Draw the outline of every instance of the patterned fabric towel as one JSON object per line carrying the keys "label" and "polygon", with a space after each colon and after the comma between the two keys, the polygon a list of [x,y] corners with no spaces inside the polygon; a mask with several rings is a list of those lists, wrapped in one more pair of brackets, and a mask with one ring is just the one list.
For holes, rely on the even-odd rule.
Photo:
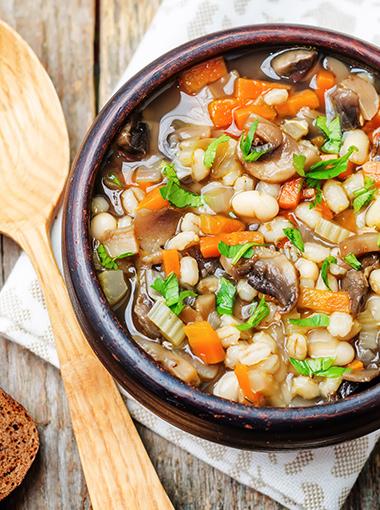
{"label": "patterned fabric towel", "polygon": [[[354,441],[333,447],[287,453],[254,453],[221,446],[199,439],[181,431],[158,418],[129,398],[128,405],[133,417],[170,441],[241,482],[262,492],[291,509],[320,510],[337,510],[343,503],[375,444],[380,434],[376,432]],[[331,2],[327,0],[291,0],[198,0],[164,0],[149,30],[141,43],[120,83],[130,77],[144,65],[164,52],[187,40],[224,28],[262,22],[282,23],[287,22],[308,24],[335,29],[379,43],[380,39],[377,30],[377,16],[380,12],[380,1],[372,0]],[[51,363],[58,367],[58,360],[42,294],[32,267],[26,255],[22,253],[0,295],[0,333],[24,346]],[[59,225],[56,225],[53,241],[57,255],[60,250]]]}

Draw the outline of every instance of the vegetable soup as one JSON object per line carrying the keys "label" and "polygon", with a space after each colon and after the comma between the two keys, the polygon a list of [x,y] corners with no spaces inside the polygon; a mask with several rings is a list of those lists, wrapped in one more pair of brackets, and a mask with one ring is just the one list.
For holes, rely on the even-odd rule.
{"label": "vegetable soup", "polygon": [[380,118],[376,75],[372,70],[309,47],[293,47],[214,58],[186,70],[135,113],[115,138],[101,167],[92,198],[91,232],[94,262],[106,299],[139,345],[172,374],[188,384],[219,397],[253,406],[301,406],[318,404],[345,397],[376,382],[380,369]]}

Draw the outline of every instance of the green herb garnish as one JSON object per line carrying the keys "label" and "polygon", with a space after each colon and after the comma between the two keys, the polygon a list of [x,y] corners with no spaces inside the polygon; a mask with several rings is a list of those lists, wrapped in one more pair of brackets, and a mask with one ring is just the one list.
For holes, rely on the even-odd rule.
{"label": "green herb garnish", "polygon": [[220,278],[219,289],[216,294],[216,299],[217,311],[219,315],[232,315],[236,292],[236,288],[227,278]]}
{"label": "green herb garnish", "polygon": [[306,159],[305,155],[301,154],[293,154],[293,167],[295,168],[297,173],[301,176],[305,176],[305,172],[304,168]]}
{"label": "green herb garnish", "polygon": [[358,150],[355,146],[350,146],[346,154],[339,158],[326,160],[317,162],[312,165],[309,172],[306,174],[307,179],[324,180],[330,179],[336,177],[347,170],[349,158],[353,152]]}
{"label": "green herb garnish", "polygon": [[266,302],[264,297],[262,297],[259,303],[254,306],[252,310],[252,313],[247,322],[234,326],[241,331],[245,331],[252,328],[256,327],[258,325],[269,315],[270,311],[268,304]]}
{"label": "green herb garnish", "polygon": [[359,211],[364,207],[368,205],[374,198],[376,192],[375,181],[367,177],[365,177],[364,183],[364,187],[357,190],[353,192],[355,197],[353,201],[353,207],[355,212]]}
{"label": "green herb garnish", "polygon": [[107,175],[107,179],[117,186],[117,187],[122,188],[124,187],[122,183],[118,177],[115,174],[111,173]]}
{"label": "green herb garnish", "polygon": [[358,271],[362,268],[362,264],[361,263],[357,258],[354,253],[349,253],[344,257],[344,261],[354,269]]}
{"label": "green herb garnish", "polygon": [[314,376],[331,378],[335,378],[340,377],[345,373],[350,371],[351,369],[343,367],[333,366],[335,359],[326,357],[326,358],[313,358],[302,360],[303,361],[292,358],[288,358],[290,362],[299,374],[305,376]]}
{"label": "green herb garnish", "polygon": [[118,264],[115,261],[120,260],[130,256],[131,256],[135,255],[131,252],[126,252],[115,257],[110,257],[105,246],[101,243],[97,248],[97,252],[99,259],[101,265],[106,269],[114,270],[118,270],[119,268]]}
{"label": "green herb garnish", "polygon": [[232,264],[236,264],[240,258],[251,258],[254,252],[253,247],[259,244],[253,242],[235,245],[231,246],[221,241],[218,245],[218,249],[220,254],[230,259]]}
{"label": "green herb garnish", "polygon": [[292,227],[287,228],[283,229],[283,231],[285,235],[296,248],[302,252],[304,252],[304,243],[301,232],[297,229]]}
{"label": "green herb garnish", "polygon": [[231,138],[227,135],[225,134],[220,136],[209,144],[205,152],[203,162],[204,164],[207,168],[211,168],[214,162],[216,155],[217,147],[222,143],[228,142]]}
{"label": "green herb garnish", "polygon": [[327,121],[326,116],[319,116],[316,120],[316,126],[322,131],[326,138],[325,143],[321,146],[321,150],[327,153],[339,153],[342,143],[342,133],[340,120],[339,116],[335,117],[332,121]]}
{"label": "green herb garnish", "polygon": [[179,283],[177,277],[174,273],[170,273],[164,280],[160,277],[156,278],[151,287],[164,297],[166,304],[176,315],[180,314],[185,306],[184,300],[189,297],[195,297],[196,293],[188,290],[180,292],[179,287]]}
{"label": "green herb garnish", "polygon": [[174,168],[174,165],[166,163],[163,167],[162,173],[167,177],[168,181],[164,186],[160,188],[160,193],[163,198],[169,201],[171,205],[179,208],[190,207],[199,207],[204,204],[202,196],[187,190],[181,187],[179,180]]}
{"label": "green herb garnish", "polygon": [[321,313],[317,314],[315,314],[310,317],[305,318],[301,319],[288,319],[288,322],[291,324],[303,327],[326,327],[329,325],[330,321],[329,316],[325,314]]}
{"label": "green herb garnish", "polygon": [[257,160],[262,156],[270,151],[271,149],[270,145],[268,144],[255,148],[254,146],[252,149],[252,144],[254,140],[255,133],[258,125],[259,120],[255,120],[251,125],[247,134],[242,133],[240,140],[240,147],[244,161],[249,162],[253,162]]}
{"label": "green herb garnish", "polygon": [[[323,192],[322,192],[320,183],[311,179],[309,181],[307,178],[307,185],[310,187],[314,187],[315,191],[315,196],[314,200],[310,202],[309,206],[309,210],[314,208],[318,205],[322,203],[323,197]],[[311,184],[309,184],[313,181],[315,181]]]}
{"label": "green herb garnish", "polygon": [[336,264],[337,263],[337,259],[333,256],[328,256],[323,262],[321,268],[321,276],[323,281],[328,289],[331,290],[328,279],[328,272],[329,268],[332,263]]}

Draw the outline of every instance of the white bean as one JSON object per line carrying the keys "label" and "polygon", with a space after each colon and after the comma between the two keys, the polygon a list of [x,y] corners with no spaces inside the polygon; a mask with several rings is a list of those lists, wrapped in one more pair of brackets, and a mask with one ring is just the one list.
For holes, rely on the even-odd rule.
{"label": "white bean", "polygon": [[369,278],[369,282],[372,289],[376,294],[380,295],[380,269],[376,269],[372,271]]}
{"label": "white bean", "polygon": [[362,172],[357,172],[348,177],[343,183],[343,186],[348,196],[351,200],[355,197],[354,192],[364,187],[364,177]]}
{"label": "white bean", "polygon": [[277,217],[271,221],[264,223],[260,225],[259,230],[263,235],[266,242],[271,243],[277,243],[280,239],[284,238],[284,229],[293,227],[292,223],[284,217]]}
{"label": "white bean", "polygon": [[242,364],[250,366],[250,365],[254,365],[266,359],[270,356],[271,352],[271,348],[267,345],[263,343],[253,343],[247,347],[245,351],[241,354],[239,360]]}
{"label": "white bean", "polygon": [[194,286],[198,283],[199,277],[199,272],[197,260],[190,256],[186,256],[180,259],[180,280],[183,285]]}
{"label": "white bean", "polygon": [[118,219],[117,224],[118,228],[122,228],[129,227],[132,223],[133,220],[132,219],[129,215],[126,215]]}
{"label": "white bean", "polygon": [[248,282],[246,279],[241,279],[238,281],[237,288],[237,292],[240,298],[244,301],[251,302],[255,298],[258,293]]}
{"label": "white bean", "polygon": [[238,380],[234,372],[232,371],[228,371],[218,380],[213,389],[213,394],[219,397],[234,401],[238,401],[239,393],[240,388]]}
{"label": "white bean", "polygon": [[371,227],[375,227],[380,230],[380,197],[378,197],[370,206],[367,211],[365,220],[367,225]]}
{"label": "white bean", "polygon": [[104,240],[106,236],[108,231],[113,230],[117,228],[117,221],[114,216],[106,212],[103,212],[96,215],[91,221],[91,225],[90,229],[91,231],[91,235],[96,239],[100,241]]}
{"label": "white bean", "polygon": [[336,214],[341,212],[348,208],[350,204],[349,200],[341,183],[334,180],[327,180],[323,187],[324,197],[329,208]]}
{"label": "white bean", "polygon": [[[335,292],[338,291],[338,282],[336,278],[336,277],[331,274],[328,274],[327,277],[328,282],[330,289],[330,290]],[[316,289],[323,290],[329,290],[322,278],[322,274],[320,272],[316,285]]]}
{"label": "white bean", "polygon": [[199,237],[193,232],[181,232],[166,242],[166,249],[176,249],[181,251],[193,244],[199,243]]}
{"label": "white bean", "polygon": [[231,204],[234,211],[237,215],[255,218],[262,222],[269,221],[277,215],[279,211],[279,206],[277,200],[270,195],[254,190],[245,191],[235,194],[232,200]]}
{"label": "white bean", "polygon": [[323,262],[330,254],[330,248],[324,246],[320,244],[312,242],[306,242],[304,246],[304,257],[314,262],[319,263]]}
{"label": "white bean", "polygon": [[355,351],[351,344],[347,342],[343,341],[339,341],[336,350],[335,358],[335,362],[334,363],[339,366],[344,366],[351,362],[355,357]]}
{"label": "white bean", "polygon": [[323,215],[315,208],[311,209],[309,206],[309,203],[303,202],[296,207],[295,212],[296,217],[299,219],[312,229],[316,227]]}
{"label": "white bean", "polygon": [[327,329],[333,337],[344,337],[348,335],[351,330],[353,324],[353,320],[351,315],[347,313],[341,312],[333,312],[330,316],[330,321]]}
{"label": "white bean", "polygon": [[144,198],[145,194],[144,191],[138,188],[133,188],[133,187],[126,190],[122,193],[121,198],[122,204],[124,209],[129,215],[134,216],[140,201]]}
{"label": "white bean", "polygon": [[319,269],[316,263],[305,258],[301,258],[297,260],[296,264],[295,264],[300,274],[301,278],[314,280],[313,281],[315,282],[318,278],[319,273]]}
{"label": "white bean", "polygon": [[352,153],[349,159],[352,162],[356,164],[363,164],[368,158],[369,145],[370,145],[369,139],[366,133],[360,129],[353,129],[355,130],[346,131],[343,135],[343,142],[342,146],[340,150],[340,155],[342,156],[347,153],[349,147],[354,146],[358,149]]}
{"label": "white bean", "polygon": [[102,196],[96,196],[92,199],[91,208],[92,214],[94,215],[98,214],[102,212],[107,212],[109,209],[110,205],[106,198]]}
{"label": "white bean", "polygon": [[254,186],[254,180],[250,177],[246,175],[244,175],[237,178],[234,184],[234,188],[235,192],[252,190]]}

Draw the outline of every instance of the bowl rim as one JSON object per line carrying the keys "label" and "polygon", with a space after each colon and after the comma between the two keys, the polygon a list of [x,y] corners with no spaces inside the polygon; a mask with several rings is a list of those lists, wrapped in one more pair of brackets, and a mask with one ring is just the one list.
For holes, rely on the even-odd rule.
{"label": "bowl rim", "polygon": [[[72,166],[65,197],[63,229],[63,251],[66,280],[80,321],[86,320],[92,331],[91,345],[108,370],[117,375],[109,361],[108,354],[114,359],[119,371],[124,370],[147,391],[193,413],[203,413],[213,420],[245,428],[254,428],[258,430],[279,430],[288,427],[299,428],[301,419],[303,428],[318,422],[326,426],[351,415],[354,408],[358,415],[375,412],[376,404],[380,403],[380,383],[371,388],[336,402],[302,408],[277,408],[273,407],[257,408],[229,401],[203,392],[184,383],[165,370],[138,346],[110,308],[98,282],[91,255],[91,246],[88,229],[90,217],[90,200],[95,177],[111,141],[130,113],[149,96],[182,70],[201,61],[238,48],[254,48],[296,44],[321,48],[353,59],[380,71],[380,50],[373,45],[352,37],[332,31],[301,25],[262,24],[245,26],[217,32],[191,41],[168,52],[145,67],[122,86],[101,110],[91,127]],[[365,432],[375,429],[369,425]]]}

